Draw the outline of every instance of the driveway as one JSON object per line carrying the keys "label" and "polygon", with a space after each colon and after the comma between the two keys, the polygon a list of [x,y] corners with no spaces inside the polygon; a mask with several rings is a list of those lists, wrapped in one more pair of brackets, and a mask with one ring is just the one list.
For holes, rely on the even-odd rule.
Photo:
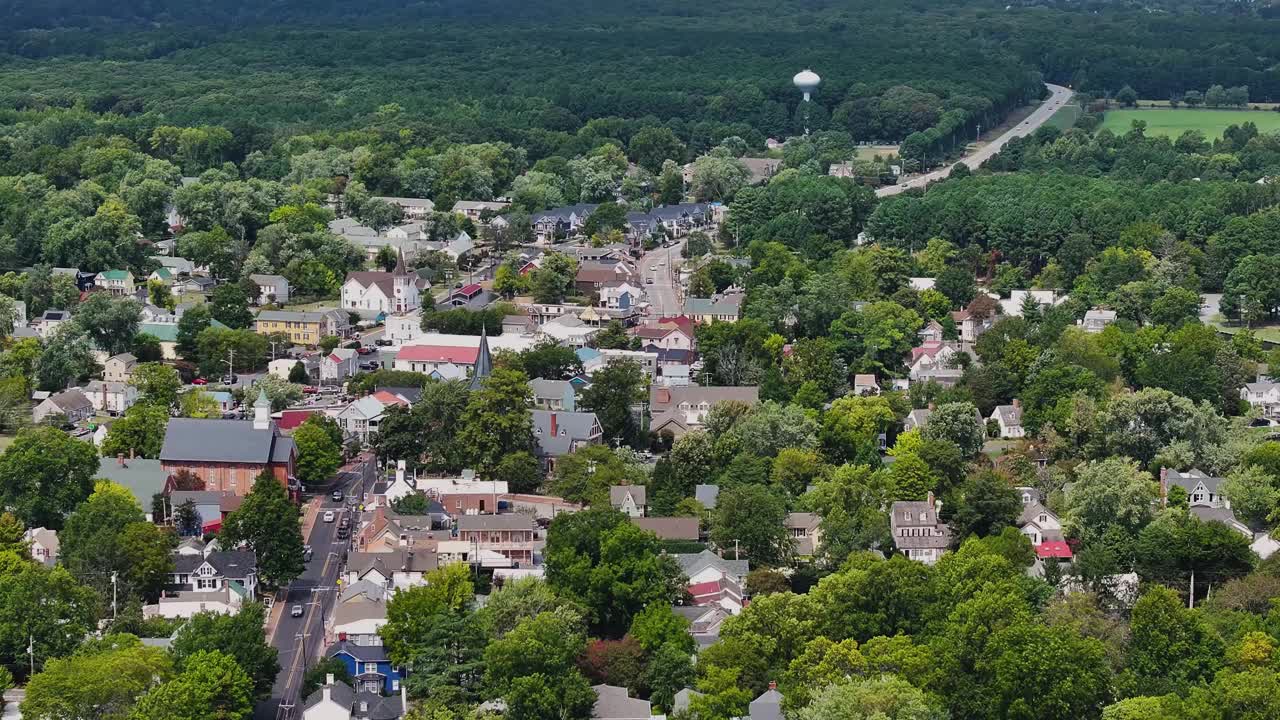
{"label": "driveway", "polygon": [[[976,169],[1000,151],[1009,140],[1031,134],[1052,117],[1069,100],[1073,93],[1070,89],[1059,85],[1045,84],[1051,90],[1051,96],[1022,122],[1004,133],[991,142],[959,160],[971,169]],[[914,188],[922,188],[933,182],[944,179],[949,175],[953,163],[941,169],[910,179],[899,184],[876,189],[876,196],[881,197],[892,196]]]}

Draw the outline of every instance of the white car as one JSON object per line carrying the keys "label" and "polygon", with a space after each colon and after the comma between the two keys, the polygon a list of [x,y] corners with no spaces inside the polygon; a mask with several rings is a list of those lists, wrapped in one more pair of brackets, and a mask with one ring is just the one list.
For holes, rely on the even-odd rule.
{"label": "white car", "polygon": [[652,272],[656,272],[657,270],[657,265],[652,265],[648,269]]}
{"label": "white car", "polygon": [[327,523],[334,522],[335,518],[335,513],[332,511],[326,511],[323,516],[323,521]]}

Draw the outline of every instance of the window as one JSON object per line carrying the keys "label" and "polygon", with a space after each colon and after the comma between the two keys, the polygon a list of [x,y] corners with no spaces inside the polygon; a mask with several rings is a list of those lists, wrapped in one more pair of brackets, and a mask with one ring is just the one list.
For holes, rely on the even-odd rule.
{"label": "window", "polygon": [[363,664],[363,670],[364,674],[375,674],[378,672],[377,663],[368,662]]}
{"label": "window", "polygon": [[218,581],[214,579],[201,578],[197,580],[197,589],[202,590],[210,590],[217,589]]}

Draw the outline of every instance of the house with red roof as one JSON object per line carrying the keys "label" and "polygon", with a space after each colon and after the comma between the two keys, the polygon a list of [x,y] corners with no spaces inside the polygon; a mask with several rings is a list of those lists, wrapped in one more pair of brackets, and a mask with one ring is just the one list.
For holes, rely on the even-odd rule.
{"label": "house with red roof", "polygon": [[1035,547],[1037,556],[1042,560],[1052,558],[1069,561],[1073,559],[1073,554],[1069,545],[1064,541],[1047,541]]}

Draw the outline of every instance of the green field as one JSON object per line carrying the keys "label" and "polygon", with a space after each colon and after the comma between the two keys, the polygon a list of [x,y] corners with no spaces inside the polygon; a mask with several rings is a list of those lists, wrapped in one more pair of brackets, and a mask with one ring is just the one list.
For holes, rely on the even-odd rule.
{"label": "green field", "polygon": [[1066,130],[1074,126],[1082,113],[1081,107],[1077,104],[1065,104],[1053,114],[1047,122],[1047,124],[1057,127],[1062,130]]}
{"label": "green field", "polygon": [[1133,120],[1141,120],[1147,123],[1146,130],[1147,135],[1161,135],[1176,137],[1188,130],[1199,129],[1209,139],[1220,137],[1223,131],[1232,124],[1240,125],[1246,122],[1253,122],[1262,133],[1280,131],[1280,113],[1271,111],[1145,108],[1139,109],[1107,110],[1101,128],[1108,129],[1118,134],[1129,131]]}

